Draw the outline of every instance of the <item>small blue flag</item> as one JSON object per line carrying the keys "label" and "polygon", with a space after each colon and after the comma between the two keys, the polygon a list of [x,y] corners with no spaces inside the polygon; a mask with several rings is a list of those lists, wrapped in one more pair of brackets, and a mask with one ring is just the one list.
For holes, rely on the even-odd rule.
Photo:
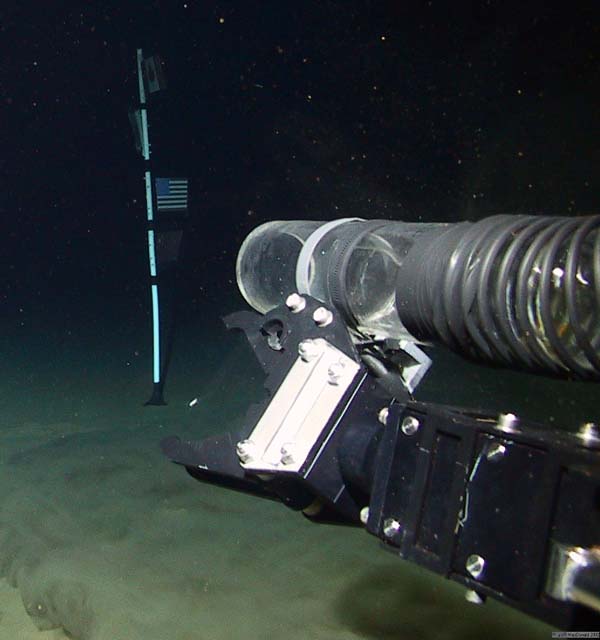
{"label": "small blue flag", "polygon": [[188,183],[187,179],[171,178],[156,178],[155,182],[157,202],[157,208],[159,212],[186,212],[188,205]]}

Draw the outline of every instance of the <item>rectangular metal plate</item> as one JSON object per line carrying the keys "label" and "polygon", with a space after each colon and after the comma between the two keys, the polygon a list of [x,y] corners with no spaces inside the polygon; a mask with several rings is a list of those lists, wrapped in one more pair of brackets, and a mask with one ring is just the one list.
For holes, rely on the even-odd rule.
{"label": "rectangular metal plate", "polygon": [[323,339],[311,340],[311,360],[298,357],[249,437],[252,444],[252,458],[241,464],[245,469],[258,472],[267,472],[276,470],[299,471],[307,457],[360,368],[356,362]]}

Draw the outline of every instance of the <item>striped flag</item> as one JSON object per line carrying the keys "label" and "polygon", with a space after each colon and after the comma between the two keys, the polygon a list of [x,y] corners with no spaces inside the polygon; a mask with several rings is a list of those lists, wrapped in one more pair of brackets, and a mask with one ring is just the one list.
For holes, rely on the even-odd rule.
{"label": "striped flag", "polygon": [[172,213],[177,212],[186,212],[188,205],[188,180],[176,178],[156,178],[155,182],[158,212]]}

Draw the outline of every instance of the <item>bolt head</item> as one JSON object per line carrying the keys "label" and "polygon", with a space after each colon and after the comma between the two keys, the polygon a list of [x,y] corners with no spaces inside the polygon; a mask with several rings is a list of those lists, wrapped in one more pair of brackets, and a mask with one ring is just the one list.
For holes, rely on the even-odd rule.
{"label": "bolt head", "polygon": [[387,425],[387,423],[389,415],[389,408],[387,407],[383,407],[378,413],[378,418],[379,422],[385,426]]}
{"label": "bolt head", "polygon": [[300,342],[298,346],[298,352],[301,359],[305,362],[310,362],[314,360],[320,356],[322,352],[322,345],[316,340],[308,339]]}
{"label": "bolt head", "polygon": [[282,445],[280,450],[281,456],[280,462],[285,465],[293,464],[295,460],[294,459],[293,451],[294,447],[294,443],[286,443]]}
{"label": "bolt head", "polygon": [[497,462],[502,459],[506,452],[506,446],[500,443],[495,442],[491,444],[486,454],[486,458],[491,462]]}
{"label": "bolt head", "polygon": [[396,520],[392,518],[388,518],[384,520],[383,527],[383,532],[386,538],[390,539],[392,538],[401,531],[401,527],[400,523]]}
{"label": "bolt head", "polygon": [[595,423],[591,422],[587,422],[581,426],[577,433],[580,440],[586,447],[598,447],[600,444],[600,435],[598,427]]}
{"label": "bolt head", "polygon": [[513,432],[518,430],[519,418],[515,414],[509,413],[499,415],[497,425],[500,430],[507,432]]}
{"label": "bolt head", "polygon": [[369,515],[369,507],[368,506],[364,507],[360,510],[360,520],[363,525],[366,525],[368,521]]}
{"label": "bolt head", "polygon": [[297,293],[292,293],[287,297],[286,302],[286,306],[294,313],[298,313],[304,310],[306,306],[306,299],[301,296]]}
{"label": "bolt head", "polygon": [[465,566],[467,571],[473,578],[478,579],[483,572],[485,565],[485,559],[477,554],[472,554],[468,556]]}
{"label": "bolt head", "polygon": [[319,327],[323,327],[327,326],[333,322],[333,316],[332,312],[324,307],[318,307],[314,312],[312,317],[314,321]]}
{"label": "bolt head", "polygon": [[246,463],[250,461],[254,458],[255,446],[254,441],[246,439],[241,441],[237,443],[236,448],[236,452],[241,462]]}
{"label": "bolt head", "polygon": [[478,592],[472,589],[468,589],[465,593],[465,600],[471,603],[475,604],[480,605],[485,603],[485,596],[480,595]]}
{"label": "bolt head", "polygon": [[337,385],[344,372],[345,366],[342,361],[332,363],[328,369],[328,380],[329,384],[333,385]]}
{"label": "bolt head", "polygon": [[401,425],[401,429],[404,434],[408,436],[412,436],[419,430],[420,424],[419,420],[413,416],[406,416],[403,420]]}

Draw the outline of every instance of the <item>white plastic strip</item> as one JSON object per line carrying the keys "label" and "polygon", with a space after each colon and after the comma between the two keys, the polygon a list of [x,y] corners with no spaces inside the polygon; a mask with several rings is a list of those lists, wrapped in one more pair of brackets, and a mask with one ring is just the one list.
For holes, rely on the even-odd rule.
{"label": "white plastic strip", "polygon": [[151,228],[148,231],[148,241],[149,261],[150,273],[151,277],[156,277],[157,274],[156,269],[155,243],[154,238],[154,232]]}
{"label": "white plastic strip", "polygon": [[160,338],[159,315],[159,310],[158,287],[155,283],[151,286],[152,300],[153,334],[153,383],[160,383]]}
{"label": "white plastic strip", "polygon": [[142,132],[142,154],[145,160],[149,160],[150,156],[150,147],[148,129],[148,125],[147,110],[144,106],[140,110],[141,118]]}
{"label": "white plastic strip", "polygon": [[365,221],[360,218],[345,218],[331,221],[320,226],[308,237],[299,254],[296,266],[296,287],[298,293],[310,295],[310,266],[313,252],[323,237],[333,229],[348,222],[357,221]]}
{"label": "white plastic strip", "polygon": [[147,221],[153,221],[153,200],[152,196],[151,175],[150,171],[145,171],[145,188],[146,192],[147,214]]}
{"label": "white plastic strip", "polygon": [[142,154],[145,160],[149,160],[150,154],[150,148],[148,130],[148,126],[147,111],[145,107],[146,99],[145,89],[142,70],[143,54],[142,49],[137,49],[136,61],[137,63],[137,71],[139,95],[140,101],[141,133]]}

